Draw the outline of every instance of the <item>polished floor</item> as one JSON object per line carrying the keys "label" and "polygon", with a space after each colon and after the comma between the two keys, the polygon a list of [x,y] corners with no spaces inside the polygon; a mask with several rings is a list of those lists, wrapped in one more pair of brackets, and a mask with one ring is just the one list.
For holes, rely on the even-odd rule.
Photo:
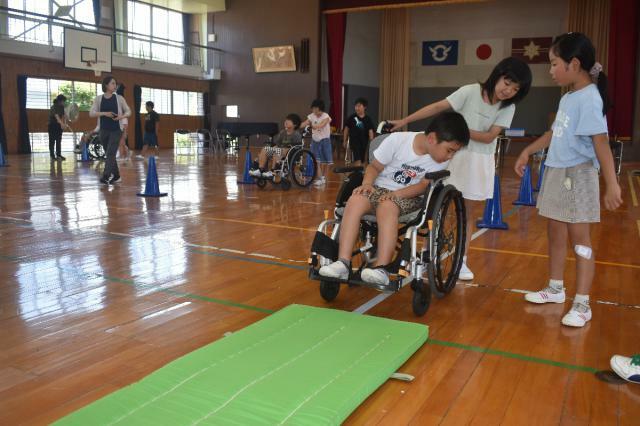
{"label": "polished floor", "polygon": [[[569,305],[535,306],[524,302],[522,292],[542,287],[546,279],[546,248],[545,223],[531,207],[513,208],[519,182],[508,166],[503,172],[503,208],[510,230],[477,233],[469,251],[469,263],[477,278],[471,283],[460,283],[448,297],[433,302],[425,318],[412,316],[410,289],[387,298],[368,288],[343,288],[336,301],[328,305],[319,297],[317,284],[307,280],[305,267],[313,232],[335,200],[340,178],[332,176],[326,187],[283,191],[279,188],[237,184],[239,158],[233,155],[180,156],[164,150],[158,160],[159,187],[170,196],[158,199],[136,197],[144,185],[145,163],[139,160],[121,164],[122,183],[108,188],[97,183],[100,163],[50,162],[47,155],[9,156],[10,167],[0,168],[0,425],[45,424],[141,378],[174,359],[256,321],[291,303],[364,311],[371,315],[429,324],[430,340],[400,370],[416,377],[412,384],[389,380],[349,417],[347,424],[471,424],[594,424],[633,425],[640,419],[640,386],[600,382],[594,373],[607,368],[610,355],[640,353],[640,179],[630,173],[640,165],[626,165],[620,177],[625,204],[616,212],[606,212],[592,235],[598,263],[592,299],[594,318],[583,330],[560,326],[560,319]],[[568,258],[565,278],[571,295],[574,291],[575,262]]]}

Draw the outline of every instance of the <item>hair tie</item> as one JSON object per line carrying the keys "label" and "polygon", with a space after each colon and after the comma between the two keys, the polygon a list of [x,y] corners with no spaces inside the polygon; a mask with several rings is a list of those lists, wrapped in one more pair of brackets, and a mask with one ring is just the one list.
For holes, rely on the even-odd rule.
{"label": "hair tie", "polygon": [[589,73],[592,78],[592,79],[597,80],[599,76],[599,75],[602,71],[603,67],[602,66],[599,62],[596,62],[591,68],[589,72]]}

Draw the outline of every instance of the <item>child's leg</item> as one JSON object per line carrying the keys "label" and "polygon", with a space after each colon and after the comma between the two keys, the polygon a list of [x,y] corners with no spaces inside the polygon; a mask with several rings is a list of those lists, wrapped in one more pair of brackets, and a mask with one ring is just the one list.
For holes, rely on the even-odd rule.
{"label": "child's leg", "polygon": [[377,258],[374,266],[384,266],[391,263],[392,258],[395,251],[398,231],[398,221],[400,210],[398,206],[391,200],[385,200],[379,204],[376,210],[376,215],[378,227]]}
{"label": "child's leg", "polygon": [[475,222],[475,217],[474,210],[477,210],[477,206],[481,205],[483,202],[474,200],[464,199],[465,206],[466,210],[466,231],[465,248],[464,252],[467,256],[473,232],[473,225]]}
{"label": "child's leg", "polygon": [[265,169],[267,161],[267,153],[266,148],[263,148],[260,152],[258,158],[258,163],[259,167],[261,170]]}
{"label": "child's leg", "polygon": [[548,219],[548,227],[547,225],[548,239],[549,267],[549,276],[551,280],[555,280],[562,281],[564,273],[565,261],[567,254],[567,250],[568,224],[558,221],[552,219]]}
{"label": "child's leg", "polygon": [[339,259],[351,260],[352,251],[358,235],[360,227],[360,220],[363,215],[372,209],[372,205],[366,196],[353,194],[348,200],[341,223],[339,243]]}
{"label": "child's leg", "polygon": [[[588,295],[591,289],[593,279],[595,270],[595,260],[591,246],[590,235],[590,223],[576,223],[574,224],[568,224],[568,231],[576,260],[576,293],[580,295]],[[566,253],[566,245],[565,250]]]}

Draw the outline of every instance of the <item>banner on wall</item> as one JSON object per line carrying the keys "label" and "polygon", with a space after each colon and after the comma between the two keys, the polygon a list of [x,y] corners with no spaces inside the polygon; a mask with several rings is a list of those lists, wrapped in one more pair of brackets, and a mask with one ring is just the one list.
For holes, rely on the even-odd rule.
{"label": "banner on wall", "polygon": [[536,38],[516,38],[512,39],[512,56],[517,57],[530,64],[540,64],[549,63],[548,53],[552,42],[552,37],[538,37]]}
{"label": "banner on wall", "polygon": [[438,40],[436,41],[425,41],[422,45],[422,65],[457,65],[458,61],[458,40]]}
{"label": "banner on wall", "polygon": [[465,65],[482,65],[487,64],[494,65],[504,58],[505,46],[503,39],[485,39],[481,40],[469,40],[465,41]]}

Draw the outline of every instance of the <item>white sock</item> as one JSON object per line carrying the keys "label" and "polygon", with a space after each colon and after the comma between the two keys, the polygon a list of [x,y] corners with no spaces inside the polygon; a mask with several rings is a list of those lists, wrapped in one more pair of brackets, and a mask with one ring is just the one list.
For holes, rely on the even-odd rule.
{"label": "white sock", "polygon": [[463,256],[463,262],[466,266],[467,260],[467,256],[465,256],[467,255]]}
{"label": "white sock", "polygon": [[579,303],[585,306],[589,307],[589,295],[576,294],[574,301],[575,303]]}
{"label": "white sock", "polygon": [[563,291],[564,291],[564,289],[563,280],[558,280],[550,279],[549,282],[549,287],[550,287],[554,290],[559,293]]}

